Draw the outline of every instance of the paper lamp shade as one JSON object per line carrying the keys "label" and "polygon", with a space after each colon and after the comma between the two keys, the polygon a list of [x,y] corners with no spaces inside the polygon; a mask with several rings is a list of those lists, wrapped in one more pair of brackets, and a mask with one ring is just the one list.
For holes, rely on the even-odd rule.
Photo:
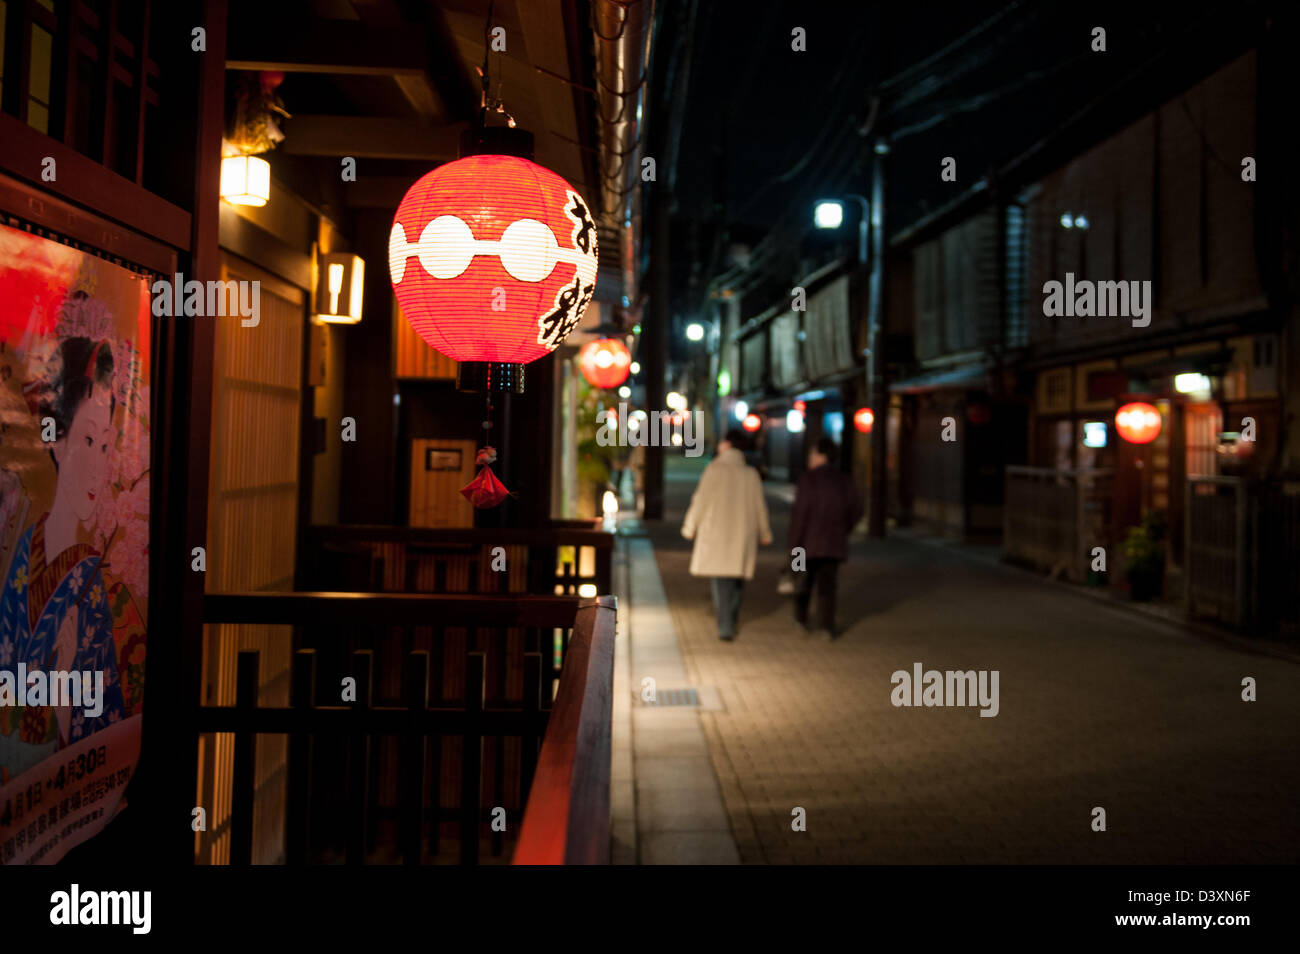
{"label": "paper lamp shade", "polygon": [[853,418],[854,426],[859,432],[864,434],[871,433],[874,423],[874,414],[871,408],[863,407],[856,411]]}
{"label": "paper lamp shade", "polygon": [[751,413],[746,415],[741,424],[742,428],[747,432],[753,433],[759,430],[762,424],[761,418],[755,414]]}
{"label": "paper lamp shade", "polygon": [[619,339],[605,338],[593,341],[584,346],[579,353],[579,365],[584,378],[594,387],[605,389],[617,387],[625,382],[629,376],[631,357],[628,349]]}
{"label": "paper lamp shade", "polygon": [[317,320],[328,323],[355,324],[361,321],[364,284],[364,261],[358,256],[340,253],[324,253],[318,259],[315,316]]}
{"label": "paper lamp shade", "polygon": [[1115,416],[1116,430],[1123,439],[1134,444],[1145,444],[1154,441],[1161,431],[1161,416],[1159,410],[1151,404],[1140,402],[1131,402],[1120,407]]}
{"label": "paper lamp shade", "polygon": [[264,206],[270,198],[270,167],[267,161],[257,156],[241,155],[226,157],[222,159],[220,178],[220,196],[231,203],[252,206]]}
{"label": "paper lamp shade", "polygon": [[390,234],[389,251],[390,276],[403,314],[417,333],[436,350],[460,362],[525,364],[552,352],[577,325],[594,292],[597,267],[596,225],[585,201],[562,177],[525,159],[506,155],[473,155],[441,166],[416,181],[398,206]]}

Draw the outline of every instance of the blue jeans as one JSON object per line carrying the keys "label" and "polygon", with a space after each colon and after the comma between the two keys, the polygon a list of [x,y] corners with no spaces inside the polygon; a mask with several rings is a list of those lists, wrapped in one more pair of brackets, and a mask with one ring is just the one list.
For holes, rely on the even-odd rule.
{"label": "blue jeans", "polygon": [[711,581],[713,601],[717,615],[719,637],[734,637],[745,583],[744,578],[733,578],[713,577]]}

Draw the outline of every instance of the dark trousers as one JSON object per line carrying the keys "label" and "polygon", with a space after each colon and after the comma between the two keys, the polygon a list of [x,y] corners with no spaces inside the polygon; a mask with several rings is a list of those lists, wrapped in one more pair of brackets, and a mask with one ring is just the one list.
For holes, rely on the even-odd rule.
{"label": "dark trousers", "polygon": [[717,616],[719,636],[729,637],[735,634],[745,582],[744,578],[731,578],[713,577],[711,581],[713,601]]}
{"label": "dark trousers", "polygon": [[810,605],[815,590],[817,598],[817,620],[819,629],[835,632],[835,623],[837,576],[841,561],[833,558],[808,558],[805,572],[806,578],[796,597],[795,613],[797,622],[807,625]]}

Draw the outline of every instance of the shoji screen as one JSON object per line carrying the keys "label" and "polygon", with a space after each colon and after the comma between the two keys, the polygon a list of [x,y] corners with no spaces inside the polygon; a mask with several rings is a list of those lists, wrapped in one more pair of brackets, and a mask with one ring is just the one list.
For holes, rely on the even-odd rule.
{"label": "shoji screen", "polygon": [[[207,554],[207,592],[293,589],[298,506],[299,447],[306,312],[305,293],[229,256],[223,264],[223,281],[260,281],[260,321],[246,328],[237,318],[218,318],[215,338],[214,383]],[[288,705],[291,632],[288,627],[257,625],[205,626],[204,687],[208,704],[234,704],[237,652],[251,648],[260,652],[260,705]],[[231,734],[204,736],[200,750],[198,804],[207,807],[208,832],[196,834],[197,863],[228,863],[233,743]],[[265,864],[282,861],[287,737],[263,735],[258,740],[253,862]]]}

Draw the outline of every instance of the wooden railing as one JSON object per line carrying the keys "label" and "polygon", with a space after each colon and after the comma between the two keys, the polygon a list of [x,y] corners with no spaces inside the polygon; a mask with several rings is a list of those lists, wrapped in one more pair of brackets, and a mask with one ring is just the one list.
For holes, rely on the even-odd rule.
{"label": "wooden railing", "polygon": [[524,815],[523,827],[514,857],[514,864],[608,864],[610,859],[610,794],[612,697],[616,599],[608,595],[582,604]]}
{"label": "wooden railing", "polygon": [[1110,547],[1110,500],[1113,490],[1113,470],[1061,470],[1009,465],[1005,470],[1003,553],[1005,559],[1076,580],[1085,579],[1091,548],[1096,546]]}
{"label": "wooden railing", "polygon": [[1254,635],[1275,635],[1293,639],[1300,634],[1300,554],[1300,479],[1251,480],[1247,478],[1199,476],[1187,478],[1185,505],[1185,606],[1189,615],[1212,619]]}
{"label": "wooden railing", "polygon": [[613,535],[596,529],[593,521],[568,521],[541,528],[479,528],[447,529],[354,525],[314,526],[304,529],[299,588],[325,588],[346,591],[464,593],[525,593],[537,595],[591,595],[611,592]]}
{"label": "wooden railing", "polygon": [[[288,706],[259,706],[259,661],[257,652],[239,652],[234,706],[196,703],[190,721],[195,753],[202,733],[233,733],[229,810],[222,837],[229,837],[229,862],[244,865],[254,858],[254,812],[283,812],[283,859],[289,863],[441,862],[443,828],[456,830],[460,864],[477,863],[483,850],[504,861],[520,827],[549,715],[557,651],[561,658],[559,699],[611,692],[612,673],[590,647],[612,646],[612,598],[468,596],[297,592],[212,595],[205,598],[205,622],[212,625],[264,624],[292,626],[293,655]],[[287,785],[282,804],[258,803],[257,735],[288,736]],[[593,721],[595,708],[579,707],[587,747],[604,745],[607,810],[609,722],[607,702],[603,744]],[[344,697],[339,686],[353,678],[355,697]],[[255,857],[267,857],[266,846],[259,846]],[[581,654],[570,657],[575,640]]]}

